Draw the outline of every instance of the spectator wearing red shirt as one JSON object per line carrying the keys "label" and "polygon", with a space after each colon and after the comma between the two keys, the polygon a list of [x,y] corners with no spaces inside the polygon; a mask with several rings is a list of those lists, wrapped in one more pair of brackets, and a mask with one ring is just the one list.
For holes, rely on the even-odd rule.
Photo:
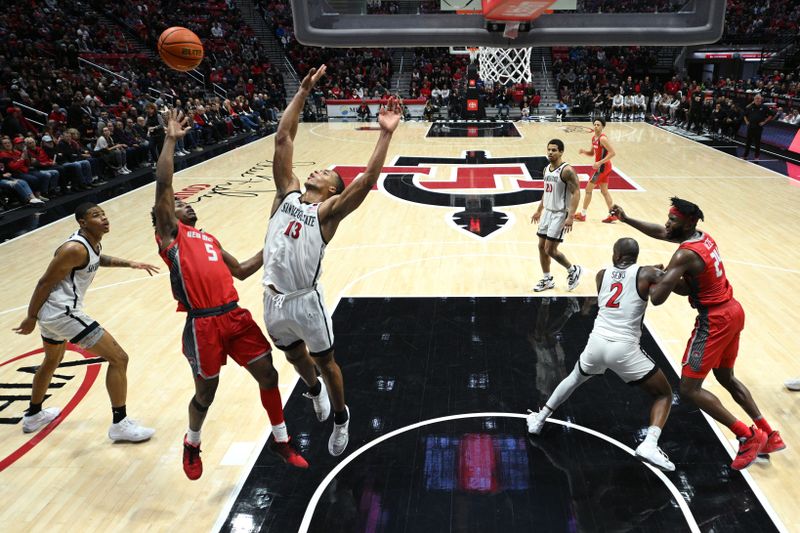
{"label": "spectator wearing red shirt", "polygon": [[25,181],[30,187],[37,198],[43,201],[47,200],[41,193],[42,189],[42,181],[39,177],[29,173],[29,167],[26,160],[21,151],[14,149],[11,139],[7,136],[3,136],[1,141],[0,152],[0,161],[4,166],[7,172],[10,172],[13,179]]}
{"label": "spectator wearing red shirt", "polygon": [[665,83],[664,88],[665,92],[673,96],[680,90],[681,84],[677,79],[677,77],[673,77],[672,79]]}
{"label": "spectator wearing red shirt", "polygon": [[67,117],[66,113],[61,109],[57,103],[52,104],[52,110],[48,116],[48,120],[51,120],[62,124],[66,123]]}

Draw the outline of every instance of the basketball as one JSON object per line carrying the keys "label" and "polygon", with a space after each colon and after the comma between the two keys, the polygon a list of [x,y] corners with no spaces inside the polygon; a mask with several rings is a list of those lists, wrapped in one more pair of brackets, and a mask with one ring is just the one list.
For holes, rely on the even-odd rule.
{"label": "basketball", "polygon": [[161,35],[158,40],[158,51],[161,58],[170,68],[183,72],[191,70],[197,67],[204,57],[204,53],[203,46],[198,36],[190,30],[186,28],[177,26],[166,29]]}

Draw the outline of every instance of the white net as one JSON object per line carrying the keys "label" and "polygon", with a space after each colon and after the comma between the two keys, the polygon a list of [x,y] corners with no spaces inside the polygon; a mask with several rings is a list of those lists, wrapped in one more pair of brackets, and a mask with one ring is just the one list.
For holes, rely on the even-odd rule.
{"label": "white net", "polygon": [[[531,48],[501,48],[479,47],[476,54],[479,61],[479,77],[486,82],[498,82],[502,84],[515,83],[532,83],[531,64]],[[475,59],[471,48],[470,55]]]}

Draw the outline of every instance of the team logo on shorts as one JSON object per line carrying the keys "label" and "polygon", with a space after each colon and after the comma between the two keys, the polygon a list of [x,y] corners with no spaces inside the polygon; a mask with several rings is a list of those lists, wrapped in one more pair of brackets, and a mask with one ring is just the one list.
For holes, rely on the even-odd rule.
{"label": "team logo on shorts", "polygon": [[58,367],[45,396],[48,400],[43,407],[54,406],[61,406],[61,414],[52,422],[34,433],[24,434],[22,430],[22,418],[31,398],[33,376],[43,357],[43,348],[0,360],[2,375],[0,386],[3,402],[0,402],[0,430],[6,434],[0,447],[0,472],[18,460],[46,437],[70,414],[86,395],[99,375],[102,359],[95,357],[76,345],[68,344],[64,359]]}
{"label": "team logo on shorts", "polygon": [[[382,168],[382,176],[376,188],[398,200],[447,209],[446,221],[450,226],[481,239],[494,235],[511,225],[514,216],[501,208],[511,206],[533,204],[541,200],[543,192],[543,170],[549,161],[543,156],[492,157],[485,150],[465,151],[461,157],[432,157],[398,156],[391,165]],[[336,171],[347,185],[365,170],[365,166],[336,165],[331,168]],[[592,170],[591,165],[572,165],[583,181],[587,182]],[[636,190],[637,186],[623,177],[621,183],[609,188]]]}

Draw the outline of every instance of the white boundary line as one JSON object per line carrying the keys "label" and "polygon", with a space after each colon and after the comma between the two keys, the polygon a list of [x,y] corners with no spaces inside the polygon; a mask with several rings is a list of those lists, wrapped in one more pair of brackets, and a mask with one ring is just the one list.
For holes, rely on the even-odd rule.
{"label": "white boundary line", "polygon": [[[230,153],[250,144],[256,143],[262,140],[270,137],[276,133],[272,133],[259,139],[246,144],[224,152],[174,173],[176,176],[191,169],[193,169],[219,157],[230,154]],[[58,219],[18,236],[1,243],[0,247],[44,229],[69,217],[67,216]],[[131,190],[127,192],[102,201],[103,206],[104,205],[151,186],[155,186],[155,181],[153,181]]]}
{"label": "white boundary line", "polygon": [[[783,533],[788,533],[786,527],[751,474],[746,470],[742,470],[741,473],[744,478],[771,519],[778,530]],[[665,345],[651,326],[650,321],[646,315],[644,323],[656,343],[679,378],[681,374],[681,368],[675,360],[670,357]],[[704,418],[725,448],[732,459],[736,456],[736,450],[733,449],[730,442],[724,435],[715,421],[707,414],[704,411],[700,410]]]}
{"label": "white boundary line", "polygon": [[[727,156],[741,162],[750,163],[750,162],[733,155],[720,150],[718,150],[712,147],[682,136],[678,134],[652,124],[648,123],[651,126],[659,130],[684,140],[690,143],[693,143],[713,151],[715,153]],[[758,168],[765,170],[792,182],[793,178],[779,173],[768,168],[757,165],[752,165]],[[727,178],[719,178],[722,179],[729,179]],[[756,178],[759,176],[753,176]]]}
{"label": "white boundary line", "polygon": [[[298,533],[307,533],[316,507],[324,491],[337,474],[360,455],[370,449],[395,436],[427,425],[459,419],[487,417],[526,418],[524,414],[498,412],[486,412],[451,415],[422,421],[394,430],[371,441],[354,451],[332,469],[319,485],[312,496],[302,520]],[[687,504],[677,487],[658,469],[646,463],[640,462],[643,466],[650,469],[661,480],[672,495],[685,517],[690,531],[699,533],[700,529]],[[624,451],[630,455],[635,456],[634,450],[620,442],[604,434],[580,425],[551,418],[547,418],[548,422],[558,424],[584,432],[608,442]]]}
{"label": "white boundary line", "polygon": [[[134,278],[101,286],[88,288],[87,292],[91,292],[136,282],[158,278],[168,275],[168,272],[163,272],[161,273],[150,276]],[[0,311],[0,316],[27,308],[29,304],[27,304],[16,307],[7,309]]]}

